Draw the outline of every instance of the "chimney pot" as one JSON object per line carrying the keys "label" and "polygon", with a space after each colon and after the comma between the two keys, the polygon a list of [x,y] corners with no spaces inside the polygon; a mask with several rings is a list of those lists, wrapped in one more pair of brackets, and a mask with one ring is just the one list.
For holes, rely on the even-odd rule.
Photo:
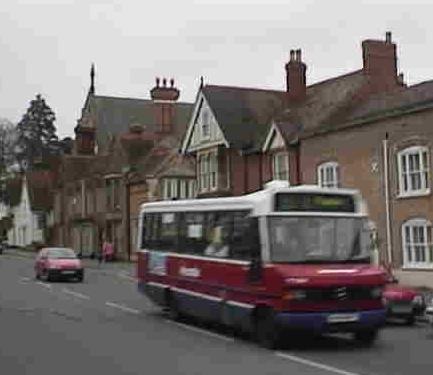
{"label": "chimney pot", "polygon": [[387,32],[386,33],[386,43],[391,43],[392,41],[391,32],[389,31]]}
{"label": "chimney pot", "polygon": [[296,61],[300,62],[302,61],[301,54],[301,49],[297,49],[296,52]]}
{"label": "chimney pot", "polygon": [[163,87],[166,87],[167,86],[167,82],[166,78],[163,78]]}
{"label": "chimney pot", "polygon": [[160,82],[160,78],[158,77],[156,77],[156,86],[159,87]]}
{"label": "chimney pot", "polygon": [[172,77],[170,80],[170,85],[173,89],[174,85],[174,80]]}
{"label": "chimney pot", "polygon": [[290,50],[290,61],[294,61],[295,57],[295,52],[294,50]]}

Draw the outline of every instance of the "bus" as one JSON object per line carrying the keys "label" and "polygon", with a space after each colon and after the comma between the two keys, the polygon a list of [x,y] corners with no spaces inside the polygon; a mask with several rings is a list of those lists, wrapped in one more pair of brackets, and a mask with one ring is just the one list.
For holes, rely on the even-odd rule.
{"label": "bus", "polygon": [[382,301],[382,293],[386,278],[382,269],[371,264],[371,234],[366,206],[357,190],[302,185],[291,187],[283,181],[271,181],[260,191],[242,196],[153,202],[142,204],[140,209],[137,262],[138,290],[167,311],[173,320],[186,315],[253,333],[262,346],[275,349],[291,337],[291,332],[333,333],[338,332],[351,333],[360,344],[372,345],[385,321],[385,312]]}

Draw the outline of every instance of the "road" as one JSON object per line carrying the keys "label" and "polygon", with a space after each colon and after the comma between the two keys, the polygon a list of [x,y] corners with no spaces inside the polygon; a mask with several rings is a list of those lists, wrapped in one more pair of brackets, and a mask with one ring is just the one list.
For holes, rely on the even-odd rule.
{"label": "road", "polygon": [[413,327],[398,325],[390,326],[383,330],[381,338],[373,348],[360,348],[346,337],[334,337],[296,343],[289,349],[276,352],[264,350],[246,339],[236,338],[220,330],[205,328],[195,324],[179,324],[171,321],[136,291],[132,267],[117,265],[105,265],[100,268],[94,263],[89,262],[84,283],[58,282],[48,284],[34,280],[31,259],[12,254],[0,255],[0,374],[76,374],[101,373],[105,375],[134,374],[193,374],[220,375],[225,373],[246,374],[291,374],[314,375],[322,374],[359,375],[385,375],[430,374],[433,363],[433,337],[426,324],[420,323]]}

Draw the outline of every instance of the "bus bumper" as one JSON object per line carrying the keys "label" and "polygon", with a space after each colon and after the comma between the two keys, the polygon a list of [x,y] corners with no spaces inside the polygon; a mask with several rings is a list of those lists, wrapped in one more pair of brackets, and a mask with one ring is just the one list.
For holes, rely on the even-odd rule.
{"label": "bus bumper", "polygon": [[278,325],[282,328],[286,328],[292,330],[296,330],[309,331],[321,333],[344,332],[351,332],[364,330],[377,329],[384,325],[386,314],[384,309],[375,310],[338,313],[329,312],[321,313],[290,313],[284,312],[276,314],[275,318]]}

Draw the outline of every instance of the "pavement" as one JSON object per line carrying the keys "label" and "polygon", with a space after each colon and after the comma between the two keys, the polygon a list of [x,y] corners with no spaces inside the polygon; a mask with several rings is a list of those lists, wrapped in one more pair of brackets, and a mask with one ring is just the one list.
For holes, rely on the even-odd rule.
{"label": "pavement", "polygon": [[405,375],[413,373],[419,375],[430,374],[433,363],[431,352],[433,341],[433,332],[429,326],[420,322],[411,327],[399,324],[390,325],[383,329],[379,341],[371,348],[358,347],[349,337],[342,335],[319,338],[312,340],[293,339],[290,347],[279,351],[270,351],[259,348],[256,344],[246,339],[231,335],[224,330],[191,322],[176,323],[170,320],[136,290],[136,284],[131,276],[133,265],[118,263],[104,264],[100,269],[95,261],[85,260],[87,269],[85,281],[81,283],[65,282],[46,283],[35,280],[32,267],[34,257],[12,252],[0,256],[0,374],[46,374],[59,373],[65,375],[81,373],[128,374],[204,374],[208,375],[229,373],[243,374],[360,375]]}

